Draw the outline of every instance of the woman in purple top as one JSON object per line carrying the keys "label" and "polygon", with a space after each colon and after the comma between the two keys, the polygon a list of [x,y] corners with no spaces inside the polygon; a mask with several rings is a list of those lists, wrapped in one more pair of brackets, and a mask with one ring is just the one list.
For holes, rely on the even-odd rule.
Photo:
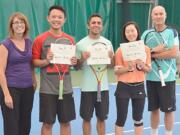
{"label": "woman in purple top", "polygon": [[2,111],[4,127],[4,135],[29,135],[31,126],[31,114],[33,103],[35,85],[35,81],[34,70],[31,63],[32,59],[32,44],[31,40],[27,38],[28,30],[29,32],[29,27],[27,19],[22,13],[17,12],[12,15],[9,20],[9,38],[8,38],[1,42],[0,49],[0,83],[2,91],[0,90],[3,94],[3,98],[1,107]]}

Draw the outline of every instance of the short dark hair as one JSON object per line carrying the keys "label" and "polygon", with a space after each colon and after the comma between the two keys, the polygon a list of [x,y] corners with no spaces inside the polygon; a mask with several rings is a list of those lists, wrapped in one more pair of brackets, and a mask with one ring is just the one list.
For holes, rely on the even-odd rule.
{"label": "short dark hair", "polygon": [[87,23],[89,24],[89,23],[93,17],[97,17],[101,19],[102,20],[103,20],[102,16],[96,13],[94,14],[92,14],[89,18]]}
{"label": "short dark hair", "polygon": [[66,12],[64,8],[62,6],[58,5],[54,5],[50,7],[48,13],[49,16],[50,14],[50,12],[54,9],[55,9],[59,10],[63,12],[66,19]]}
{"label": "short dark hair", "polygon": [[134,25],[137,31],[138,35],[136,41],[139,40],[140,40],[140,31],[139,27],[137,23],[133,21],[129,21],[123,25],[122,38],[123,42],[128,42],[130,41],[126,38],[125,31],[126,27],[130,25]]}

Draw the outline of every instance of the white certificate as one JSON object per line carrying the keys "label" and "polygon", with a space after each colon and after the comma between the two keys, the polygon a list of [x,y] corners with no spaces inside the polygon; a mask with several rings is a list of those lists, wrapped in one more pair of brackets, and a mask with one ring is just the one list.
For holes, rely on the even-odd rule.
{"label": "white certificate", "polygon": [[61,44],[51,43],[51,50],[53,54],[53,59],[49,62],[56,64],[66,64],[71,65],[71,58],[76,55],[75,54],[76,47],[73,45]]}
{"label": "white certificate", "polygon": [[96,44],[98,45],[93,45],[88,47],[88,52],[90,52],[90,56],[87,60],[87,64],[90,65],[105,64],[109,64],[111,63],[111,59],[109,57],[108,51],[110,50],[108,46],[100,43]]}
{"label": "white certificate", "polygon": [[138,40],[140,41],[137,41],[125,43],[120,44],[120,47],[122,51],[122,55],[124,60],[129,61],[130,61],[138,59],[143,60],[141,61],[146,62],[146,55],[144,43],[142,40]]}

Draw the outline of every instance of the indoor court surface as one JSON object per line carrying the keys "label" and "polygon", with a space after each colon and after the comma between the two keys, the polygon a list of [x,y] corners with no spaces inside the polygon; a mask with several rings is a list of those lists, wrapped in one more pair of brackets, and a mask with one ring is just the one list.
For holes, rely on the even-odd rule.
{"label": "indoor court surface", "polygon": [[[117,85],[110,85],[110,103],[109,116],[106,122],[106,135],[114,135],[114,125],[116,118],[116,110],[114,93],[116,86]],[[82,128],[81,123],[82,125],[82,120],[79,115],[80,95],[80,89],[78,88],[74,88],[74,94],[76,109],[76,120],[72,121],[71,126],[72,124],[72,135],[82,135]],[[32,123],[31,134],[29,135],[40,135],[41,124],[38,119],[39,117],[39,101],[38,90],[35,94],[34,104],[33,108],[32,117]],[[173,135],[179,135],[180,119],[180,107],[179,109],[180,101],[180,85],[177,85],[176,98],[177,96],[177,110],[175,113],[175,121],[174,126]],[[130,106],[128,116],[125,127],[125,135],[134,135],[133,126],[133,122],[131,116],[131,108]],[[149,119],[150,115],[148,111],[147,110],[147,101],[146,104],[144,114],[144,135],[149,135],[150,133],[150,121]],[[95,116],[94,116],[91,122],[92,126],[92,135],[97,135],[96,130],[96,121]],[[164,131],[163,119],[163,114],[161,114],[162,117],[160,123],[161,123],[159,129],[159,135],[163,135],[165,134]],[[53,128],[53,135],[59,135],[59,126],[57,122],[56,122]],[[3,129],[2,124],[2,117],[0,112],[0,129]],[[0,130],[0,135],[3,135],[3,130]]]}

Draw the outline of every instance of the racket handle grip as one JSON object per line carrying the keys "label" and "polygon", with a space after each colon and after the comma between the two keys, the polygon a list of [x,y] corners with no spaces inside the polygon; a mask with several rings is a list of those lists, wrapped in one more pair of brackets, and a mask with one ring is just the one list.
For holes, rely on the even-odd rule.
{"label": "racket handle grip", "polygon": [[61,100],[63,100],[63,80],[60,80],[59,85],[59,95],[58,99]]}
{"label": "racket handle grip", "polygon": [[63,96],[59,96],[58,98],[59,100],[63,100]]}
{"label": "racket handle grip", "polygon": [[166,86],[164,79],[164,77],[161,69],[159,69],[159,72],[161,84],[162,88],[164,86]]}
{"label": "racket handle grip", "polygon": [[101,102],[101,84],[102,83],[98,82],[98,86],[96,87],[98,87],[97,96],[97,102]]}
{"label": "racket handle grip", "polygon": [[101,93],[99,94],[98,92],[97,101],[97,102],[101,102]]}

